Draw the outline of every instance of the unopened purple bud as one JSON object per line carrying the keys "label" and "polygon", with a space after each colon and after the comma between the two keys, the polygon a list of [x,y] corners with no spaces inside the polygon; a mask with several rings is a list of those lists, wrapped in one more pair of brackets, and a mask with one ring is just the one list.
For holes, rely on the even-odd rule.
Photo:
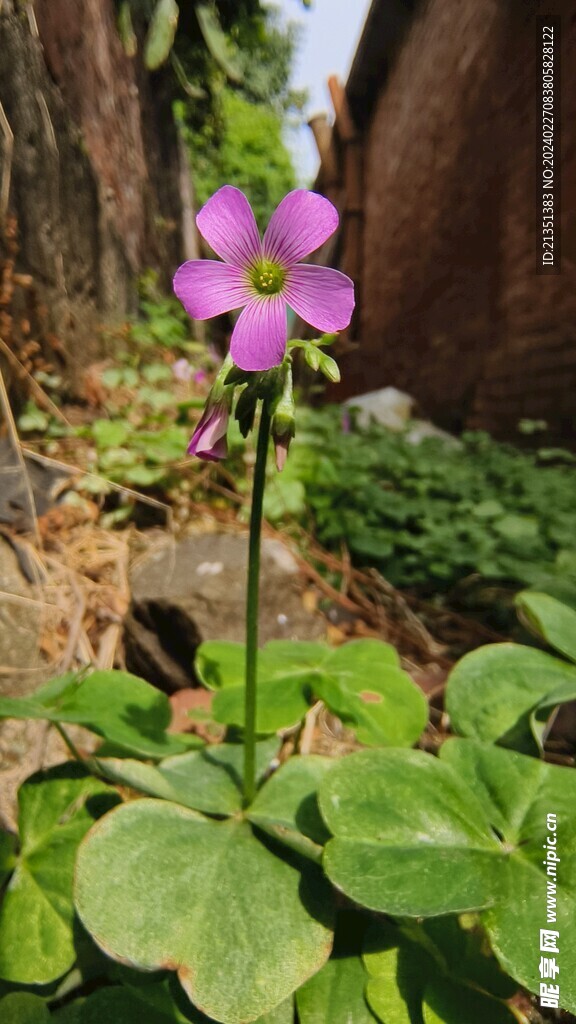
{"label": "unopened purple bud", "polygon": [[201,418],[195,430],[186,453],[207,461],[218,461],[227,457],[227,441],[226,437],[229,418],[229,401],[225,398],[215,402],[208,401]]}
{"label": "unopened purple bud", "polygon": [[291,435],[285,435],[284,437],[274,438],[275,456],[275,461],[278,472],[282,472],[286,462],[289,448],[292,437]]}

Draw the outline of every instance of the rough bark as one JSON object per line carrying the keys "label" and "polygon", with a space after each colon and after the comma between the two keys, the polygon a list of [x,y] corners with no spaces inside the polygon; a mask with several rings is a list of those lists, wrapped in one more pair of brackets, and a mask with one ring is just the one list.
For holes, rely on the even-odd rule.
{"label": "rough bark", "polygon": [[19,250],[15,270],[32,275],[38,300],[48,306],[49,327],[62,340],[71,371],[79,369],[102,352],[97,329],[104,323],[117,321],[135,308],[137,275],[151,265],[166,279],[180,259],[182,247],[178,141],[165,75],[147,76],[137,60],[126,57],[117,33],[113,0],[39,0],[25,5],[5,0],[0,9],[0,101],[14,140],[12,156],[6,130],[0,136],[4,182],[10,169],[9,210],[17,219]]}

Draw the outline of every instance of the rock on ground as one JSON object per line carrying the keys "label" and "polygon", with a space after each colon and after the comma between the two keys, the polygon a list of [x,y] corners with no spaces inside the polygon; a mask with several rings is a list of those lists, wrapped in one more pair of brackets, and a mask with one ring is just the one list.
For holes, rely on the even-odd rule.
{"label": "rock on ground", "polygon": [[[195,684],[192,664],[197,645],[206,640],[244,641],[248,535],[213,533],[190,536],[151,554],[133,571],[131,580],[132,602],[125,623],[125,652],[127,668],[169,693]],[[302,583],[296,562],[288,549],[278,540],[264,539],[262,543],[260,601],[260,645],[272,639],[310,640],[324,637],[325,623],[321,616],[308,613],[302,605]]]}

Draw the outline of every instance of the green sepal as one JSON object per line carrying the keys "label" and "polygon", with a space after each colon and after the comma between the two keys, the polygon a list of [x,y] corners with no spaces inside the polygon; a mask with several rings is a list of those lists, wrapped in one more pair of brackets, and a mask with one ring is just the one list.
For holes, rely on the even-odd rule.
{"label": "green sepal", "polygon": [[234,386],[253,383],[255,376],[255,371],[247,371],[234,364],[228,371],[224,380],[225,386],[236,385]]}
{"label": "green sepal", "polygon": [[275,442],[295,437],[296,424],[296,411],[294,397],[291,358],[287,357],[282,364],[280,380],[281,390],[277,393],[275,402],[273,403],[271,429],[272,436]]}
{"label": "green sepal", "polygon": [[235,417],[238,422],[239,428],[243,437],[246,438],[254,426],[254,423],[258,398],[258,388],[256,383],[250,383],[240,394],[237,401],[235,411]]}

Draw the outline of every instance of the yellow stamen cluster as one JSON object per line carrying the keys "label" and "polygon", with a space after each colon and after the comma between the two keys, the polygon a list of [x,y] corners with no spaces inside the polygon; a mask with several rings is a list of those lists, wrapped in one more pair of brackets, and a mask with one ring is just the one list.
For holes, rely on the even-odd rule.
{"label": "yellow stamen cluster", "polygon": [[260,285],[263,289],[268,289],[272,287],[274,283],[274,278],[272,274],[268,271],[264,271],[259,277],[259,281]]}
{"label": "yellow stamen cluster", "polygon": [[282,267],[268,260],[262,259],[252,267],[249,273],[250,282],[259,294],[264,295],[271,295],[279,293],[283,287],[285,279],[285,272]]}

